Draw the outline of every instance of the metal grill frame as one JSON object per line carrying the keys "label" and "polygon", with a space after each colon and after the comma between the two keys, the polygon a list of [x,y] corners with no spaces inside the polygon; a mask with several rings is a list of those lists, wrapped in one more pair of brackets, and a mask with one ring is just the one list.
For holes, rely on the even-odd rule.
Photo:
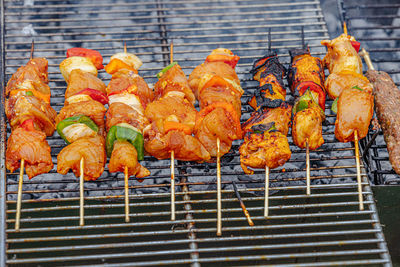
{"label": "metal grill frame", "polygon": [[[171,265],[180,263],[183,264],[190,264],[193,266],[200,266],[201,263],[214,263],[227,261],[228,264],[232,262],[238,264],[240,260],[259,260],[261,264],[266,264],[270,260],[292,257],[296,257],[301,261],[292,264],[285,264],[285,266],[326,266],[330,264],[342,265],[347,264],[381,264],[387,266],[391,266],[390,259],[380,224],[373,198],[371,189],[365,175],[363,175],[363,191],[364,199],[368,208],[363,212],[357,211],[358,203],[353,201],[343,202],[337,202],[329,201],[330,197],[336,195],[344,197],[351,196],[356,196],[356,188],[354,183],[344,183],[321,185],[316,184],[312,186],[314,192],[309,199],[317,199],[320,197],[327,202],[319,203],[301,203],[297,205],[286,204],[279,206],[272,206],[271,210],[278,212],[282,210],[294,210],[299,209],[305,212],[302,214],[296,214],[291,215],[285,214],[277,214],[272,216],[272,221],[266,224],[257,226],[252,229],[258,231],[269,229],[276,229],[279,227],[290,229],[298,227],[323,227],[328,225],[331,221],[315,223],[303,222],[303,224],[296,223],[292,224],[288,223],[284,224],[274,224],[273,221],[280,219],[287,218],[295,220],[297,217],[306,219],[309,217],[313,218],[321,216],[323,218],[339,217],[344,215],[349,216],[358,216],[362,215],[369,216],[369,219],[353,220],[349,219],[337,222],[338,225],[363,224],[370,223],[372,228],[365,230],[358,230],[359,232],[339,230],[330,232],[328,231],[317,233],[298,233],[293,235],[301,236],[309,236],[317,238],[320,236],[336,234],[358,234],[369,233],[376,237],[369,239],[364,239],[364,241],[350,240],[344,240],[342,244],[361,244],[364,242],[370,242],[377,245],[376,249],[368,250],[357,250],[360,255],[374,253],[381,257],[378,259],[370,259],[366,258],[363,260],[334,260],[310,263],[311,262],[301,262],[302,257],[312,257],[317,259],[328,255],[338,257],[341,255],[351,255],[355,250],[331,252],[332,251],[322,252],[294,253],[263,255],[229,257],[221,255],[204,257],[198,255],[214,249],[213,247],[206,248],[198,247],[207,242],[220,242],[220,240],[235,241],[241,240],[240,233],[244,232],[239,232],[239,236],[218,238],[214,237],[202,238],[197,237],[203,233],[214,233],[213,226],[203,227],[196,227],[196,224],[201,226],[213,224],[215,220],[213,215],[215,210],[207,205],[214,203],[214,199],[203,199],[204,197],[216,194],[214,190],[196,190],[196,186],[206,184],[215,185],[215,182],[195,182],[188,180],[194,175],[187,171],[194,166],[194,168],[198,165],[191,163],[179,162],[177,165],[178,172],[177,177],[181,180],[176,184],[182,189],[177,194],[177,204],[183,206],[183,210],[176,212],[182,216],[177,223],[183,225],[183,229],[172,231],[175,235],[180,233],[188,235],[185,242],[189,245],[189,249],[179,253],[188,253],[190,257],[182,259],[151,261],[144,261],[140,262],[141,266],[160,264],[167,264]],[[12,200],[7,200],[7,196],[14,193],[6,189],[11,183],[7,182],[7,178],[4,161],[6,133],[6,123],[4,117],[4,92],[2,92],[1,106],[3,114],[0,123],[3,128],[1,141],[2,157],[1,156],[2,179],[0,189],[5,193],[0,196],[1,207],[5,213],[1,213],[1,225],[3,230],[0,231],[0,252],[0,259],[1,265],[12,264],[32,263],[37,261],[32,261],[21,259],[14,260],[7,257],[9,250],[15,251],[19,248],[9,248],[10,245],[19,240],[19,238],[10,238],[9,235],[16,235],[12,228],[13,220],[11,216],[15,210],[8,208],[16,203]],[[29,212],[29,210],[43,212],[55,210],[77,210],[77,205],[72,203],[78,199],[72,198],[45,200],[23,200],[23,212]],[[167,24],[165,18],[167,17],[164,12],[169,9],[163,7],[164,1],[158,0],[153,3],[155,3],[160,32],[161,53],[162,57],[159,63],[163,62],[165,66],[169,63],[168,52],[168,43],[170,40],[167,35]],[[242,193],[252,192],[257,194],[244,197],[246,204],[251,206],[249,209],[257,223],[263,220],[262,216],[256,216],[261,209],[262,196],[258,196],[263,191],[262,182],[260,186],[256,181],[252,183],[248,182],[242,182],[245,184],[254,184],[252,188],[240,189]],[[299,190],[304,190],[306,186],[298,185],[288,185],[284,186],[277,184],[276,186],[272,186],[271,190],[279,190],[276,195],[271,196],[272,201],[283,201],[287,199],[299,200],[308,198]],[[3,52],[6,51],[6,45],[5,6],[6,0],[1,0],[1,19],[2,23],[1,32],[1,49],[2,53],[0,75],[4,88],[6,81],[6,54]],[[245,233],[251,229],[247,226],[234,226],[230,225],[228,220],[239,221],[245,221],[238,207],[229,207],[224,209],[225,214],[229,212],[230,215],[237,214],[232,216],[224,216],[224,224],[229,224],[224,231],[228,229],[232,232],[236,231],[244,231]],[[144,205],[146,207],[154,208],[155,205],[164,205],[167,201],[162,199],[168,199],[169,193],[152,193],[150,194],[138,194],[132,196],[134,201],[142,198],[145,200]],[[309,1],[308,3],[316,4],[316,14],[315,18],[320,21],[323,32],[327,33],[325,22],[318,1]],[[116,204],[112,202],[107,204],[101,203],[92,203],[88,205],[87,209],[94,209],[108,206],[113,209],[120,209],[124,204]],[[224,195],[223,199],[224,203],[232,205],[236,203],[234,196],[232,198],[233,190],[223,190]],[[322,208],[331,206],[338,207],[344,206],[347,207],[356,207],[351,210],[344,212],[340,210],[337,212],[324,212]],[[157,211],[145,212],[142,214],[149,216],[164,216],[169,217],[168,207],[163,211]],[[333,156],[326,160],[333,160],[343,158],[354,159],[354,156],[348,156],[344,153],[354,150],[350,147],[339,149],[346,156]],[[336,241],[329,242],[329,241],[320,242],[310,242],[311,246],[339,246],[340,242]],[[246,247],[242,245],[241,250],[264,249],[273,247],[273,244],[265,244],[259,247],[253,245]],[[111,197],[90,197],[86,198],[87,203],[93,200],[117,199],[122,199],[123,195],[118,195]],[[22,227],[21,234],[28,233],[33,233],[43,231],[42,227],[30,228],[26,228]],[[63,231],[70,229],[76,229],[80,227],[72,226],[69,228],[53,226],[48,229],[49,232],[58,230]],[[134,223],[128,224],[122,223],[122,219],[120,224],[111,224],[117,228],[123,229],[129,226],[136,230]],[[157,220],[149,225],[169,225],[174,226],[171,222]],[[133,232],[129,234],[121,232],[121,235],[129,236],[131,237],[145,235],[145,232]],[[287,247],[291,248],[307,246],[306,243],[289,243]],[[348,177],[346,176],[354,177],[354,174],[346,173],[342,175],[332,174],[332,178]],[[131,266],[131,262],[123,263],[110,263],[111,266]],[[97,228],[97,224],[89,224],[82,229],[88,230]],[[354,168],[354,165],[347,166],[341,165],[336,167],[343,170]],[[62,220],[63,218],[73,222],[74,216],[54,217]],[[52,203],[59,205],[65,203],[71,203],[64,208],[54,207]],[[317,158],[318,154],[311,158],[312,162],[324,159],[324,157]],[[80,235],[72,236],[77,239],[82,238],[90,238],[86,235],[82,234]],[[294,234],[280,234],[280,238],[289,238]],[[101,215],[88,215],[87,217],[92,219],[101,218]],[[235,247],[231,247],[226,246],[222,251],[227,251],[231,250],[235,251]],[[303,152],[291,146],[295,155]],[[273,239],[275,235],[265,234],[265,239]],[[32,219],[26,218],[22,218],[23,223],[28,220],[35,221],[35,217]],[[158,234],[168,233],[168,231],[156,231],[153,233]],[[117,213],[112,216],[118,218],[122,218],[122,214]],[[199,218],[203,213],[211,215],[209,217]],[[237,151],[229,154],[237,159]],[[323,167],[312,168],[313,171],[323,170]],[[135,202],[131,204],[133,207],[140,206],[140,203]],[[318,210],[313,213],[307,213],[307,210],[312,210],[313,208]],[[237,163],[228,161],[226,165],[237,165]],[[198,208],[204,205],[208,208],[203,211]],[[166,240],[166,244],[173,244],[174,240]],[[327,144],[333,144],[336,142],[328,139]],[[135,212],[134,217],[138,219],[141,215]],[[59,240],[67,240],[67,237],[60,236]],[[209,50],[204,49],[199,50],[206,54]],[[200,60],[200,56],[195,55],[195,61]],[[281,169],[272,172],[273,175],[279,173]],[[31,204],[34,205],[39,205],[39,207],[32,206],[32,208],[26,207]],[[166,251],[159,251],[157,255],[162,255]],[[293,159],[295,163],[301,161],[297,158]],[[303,171],[302,170],[288,170],[289,172]],[[120,236],[118,233],[110,235],[116,237]],[[304,180],[304,178],[297,178],[293,181],[300,180]],[[104,224],[100,227],[106,228],[108,224]],[[225,176],[229,176],[229,172],[225,171]],[[147,251],[146,253],[150,255],[153,251]],[[318,175],[311,178],[319,179]],[[314,54],[321,55],[322,53],[315,52]],[[29,184],[36,184],[34,180]],[[327,190],[332,193],[327,193],[323,190]],[[286,193],[295,192],[286,196]],[[131,186],[131,188],[139,187],[141,186]],[[284,248],[284,243],[279,246]],[[59,0],[53,0],[56,4]],[[332,135],[332,131],[326,134]],[[237,150],[237,144],[233,148]],[[225,180],[224,185],[229,184]],[[278,192],[284,192],[281,196]],[[40,217],[36,219],[40,223]],[[26,50],[24,49],[17,49],[20,51]],[[250,66],[248,62],[245,66]],[[327,116],[332,119],[332,115]],[[46,206],[49,202],[51,206]],[[118,258],[118,253],[114,255]],[[257,172],[260,176],[261,171]],[[182,241],[177,239],[175,242]],[[222,1],[228,3],[231,1]],[[84,258],[90,258],[88,255]],[[186,66],[186,69],[191,67]],[[246,74],[243,71],[242,75]],[[51,87],[53,92],[54,87]],[[211,169],[216,168],[211,166]],[[214,175],[211,172],[210,176]],[[139,224],[144,224],[144,221]],[[39,48],[38,53],[41,52]],[[264,51],[260,51],[262,54]],[[247,238],[245,235],[243,238]],[[252,13],[257,14],[257,12]],[[320,209],[323,211],[318,211]]]}

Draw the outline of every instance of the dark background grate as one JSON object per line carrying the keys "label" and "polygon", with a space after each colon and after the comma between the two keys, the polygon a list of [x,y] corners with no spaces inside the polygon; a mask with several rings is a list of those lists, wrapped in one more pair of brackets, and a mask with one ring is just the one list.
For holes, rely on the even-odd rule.
{"label": "dark background grate", "polygon": [[[305,196],[305,152],[294,146],[290,137],[292,159],[283,166],[271,172],[271,216],[268,221],[263,218],[263,195],[264,173],[258,170],[254,176],[244,175],[239,164],[238,148],[240,141],[234,143],[232,151],[222,159],[223,195],[223,237],[216,239],[216,203],[216,164],[200,164],[189,162],[177,162],[177,220],[175,224],[170,223],[169,200],[170,161],[145,157],[144,165],[151,170],[151,175],[141,183],[134,179],[130,179],[130,193],[131,223],[123,223],[123,175],[104,172],[97,182],[85,182],[85,227],[78,227],[78,180],[71,174],[63,176],[53,172],[24,181],[21,232],[14,232],[17,175],[8,173],[0,184],[7,196],[1,198],[5,216],[1,222],[7,224],[1,237],[4,254],[0,254],[3,263],[23,265],[85,265],[108,264],[116,266],[178,265],[241,265],[268,264],[306,266],[349,265],[391,265],[367,176],[363,173],[363,192],[366,208],[363,212],[358,210],[354,148],[351,143],[341,144],[334,139],[334,116],[327,108],[327,123],[323,126],[325,145],[311,153],[312,197]],[[141,2],[119,1],[24,1],[2,0],[2,74],[8,79],[17,68],[28,60],[31,38],[35,39],[35,56],[45,56],[49,61],[49,74],[52,91],[52,104],[57,111],[63,106],[65,85],[57,65],[64,59],[66,48],[80,46],[99,50],[107,62],[112,54],[122,50],[123,41],[127,42],[128,50],[145,61],[140,73],[150,85],[156,81],[155,73],[169,62],[169,41],[174,40],[174,57],[188,75],[195,66],[201,63],[212,49],[223,46],[232,50],[241,57],[237,70],[246,93],[243,98],[243,121],[250,116],[250,107],[244,103],[257,86],[248,73],[253,61],[264,54],[267,46],[268,29],[272,31],[272,48],[277,49],[284,64],[289,62],[288,49],[301,46],[301,27],[314,56],[323,56],[326,50],[319,45],[321,40],[329,37],[319,1],[227,1],[145,1]],[[231,180],[236,181],[256,225],[252,228],[248,226],[232,190]],[[57,154],[65,143],[56,135],[49,139],[55,164]],[[110,77],[102,71],[100,75],[107,84]],[[4,155],[4,135],[2,141]],[[3,157],[2,168],[5,174]]]}
{"label": "dark background grate", "polygon": [[[375,69],[385,71],[389,73],[397,86],[400,84],[400,71],[399,67],[400,57],[400,12],[399,14],[400,1],[394,1],[386,0],[377,2],[377,1],[364,0],[356,2],[338,0],[342,18],[348,25],[350,31],[362,44],[370,53]],[[378,135],[374,136],[374,132],[370,131],[366,141],[371,141],[372,145],[365,155],[366,168],[370,179],[376,184],[400,184],[400,176],[395,173],[390,164],[386,144],[381,130]]]}

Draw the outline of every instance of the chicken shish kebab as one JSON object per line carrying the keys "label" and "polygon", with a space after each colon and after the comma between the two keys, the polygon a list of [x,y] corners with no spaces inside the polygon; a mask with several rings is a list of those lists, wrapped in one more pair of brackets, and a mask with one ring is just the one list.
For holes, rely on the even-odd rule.
{"label": "chicken shish kebab", "polygon": [[291,105],[284,101],[286,96],[283,81],[286,71],[282,64],[280,63],[276,53],[270,52],[265,56],[256,60],[251,71],[255,80],[259,81],[260,85],[249,102],[249,103],[255,110],[247,121],[242,124],[242,128],[244,135],[244,143],[239,147],[241,165],[245,173],[250,174],[255,172],[247,167],[259,169],[267,167],[271,169],[281,166],[291,157],[287,135],[291,119]]}
{"label": "chicken shish kebab", "polygon": [[293,116],[292,135],[294,143],[300,148],[304,149],[308,146],[310,150],[314,150],[321,146],[324,142],[322,135],[322,121],[326,119],[324,113],[325,107],[324,70],[320,59],[316,57],[311,56],[309,49],[294,49],[289,52],[291,59],[291,64],[288,73],[288,82],[293,96],[297,96],[293,109]]}
{"label": "chicken shish kebab", "polygon": [[[361,181],[361,177],[359,153],[358,140],[364,138],[367,134],[370,123],[373,113],[374,99],[371,93],[371,87],[364,78],[360,78],[362,73],[362,65],[358,52],[360,45],[353,37],[347,34],[346,26],[344,23],[344,33],[331,41],[325,40],[320,43],[327,46],[328,52],[323,60],[325,66],[329,69],[330,75],[335,75],[333,79],[338,79],[339,75],[342,85],[341,92],[332,105],[332,109],[337,115],[335,126],[335,136],[341,142],[345,142],[354,141],[357,173],[359,207],[360,211],[364,209]],[[332,92],[331,87],[333,83],[327,83],[327,90]],[[356,80],[359,84],[353,85]],[[353,77],[359,77],[354,80]]]}
{"label": "chicken shish kebab", "polygon": [[328,68],[330,73],[325,84],[329,95],[333,98],[337,95],[331,109],[338,115],[335,124],[335,135],[338,140],[342,142],[349,142],[355,139],[355,132],[357,132],[357,139],[362,139],[367,135],[369,126],[373,113],[373,105],[372,86],[362,74],[362,67],[361,60],[358,54],[359,43],[355,41],[354,37],[348,35],[345,33],[330,41],[325,40],[320,43],[327,47],[328,51],[323,60],[325,67]]}
{"label": "chicken shish kebab", "polygon": [[97,51],[81,48],[76,48],[67,51],[68,58],[60,63],[60,70],[68,85],[65,94],[65,102],[56,119],[57,127],[57,131],[68,145],[61,150],[57,157],[57,171],[62,174],[66,174],[71,168],[76,176],[80,176],[81,172],[80,166],[81,158],[84,162],[83,174],[85,180],[96,180],[103,172],[106,161],[105,144],[105,125],[104,118],[106,110],[104,106],[108,101],[106,94],[106,86],[97,76],[97,70],[102,67],[102,57]]}
{"label": "chicken shish kebab", "polygon": [[6,88],[5,112],[11,127],[12,132],[7,142],[6,159],[6,168],[12,172],[19,168],[23,159],[27,177],[32,178],[37,175],[49,172],[53,168],[53,164],[50,152],[51,150],[46,140],[46,136],[52,136],[55,128],[55,119],[57,114],[54,109],[50,106],[50,89],[48,85],[48,61],[44,58],[31,58],[29,62],[24,66],[20,67],[12,76],[8,82]]}
{"label": "chicken shish kebab", "polygon": [[146,82],[138,74],[138,70],[143,62],[134,54],[123,52],[112,56],[109,63],[105,68],[106,72],[112,75],[111,80],[106,89],[109,101],[109,108],[106,115],[106,127],[107,131],[106,146],[107,154],[110,158],[109,167],[109,172],[124,172],[126,167],[128,176],[134,175],[138,178],[142,178],[146,176],[150,175],[150,171],[141,165],[138,160],[144,160],[144,146],[143,129],[150,124],[144,113],[146,107],[154,98],[153,92],[148,86]]}
{"label": "chicken shish kebab", "polygon": [[158,159],[167,159],[171,157],[172,150],[176,159],[187,161],[204,161],[210,159],[210,154],[200,142],[197,138],[192,135],[194,129],[197,112],[193,105],[194,97],[184,73],[179,65],[175,61],[157,74],[159,79],[155,86],[155,92],[156,100],[148,104],[145,110],[145,115],[151,123],[144,129],[145,147],[146,151]]}
{"label": "chicken shish kebab", "polygon": [[201,110],[197,115],[194,130],[195,136],[207,150],[211,157],[217,157],[217,141],[220,140],[220,157],[229,152],[233,140],[240,139],[242,135],[240,124],[241,110],[241,103],[240,98],[244,92],[240,85],[240,82],[234,69],[239,59],[240,58],[227,49],[219,48],[212,51],[210,55],[206,58],[205,62],[195,68],[189,77],[189,84],[194,94],[199,101]]}

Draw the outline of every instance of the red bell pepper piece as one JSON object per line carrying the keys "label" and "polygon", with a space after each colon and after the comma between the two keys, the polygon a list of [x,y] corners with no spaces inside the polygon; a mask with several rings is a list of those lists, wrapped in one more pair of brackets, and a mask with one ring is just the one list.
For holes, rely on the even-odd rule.
{"label": "red bell pepper piece", "polygon": [[104,105],[107,104],[108,104],[109,100],[106,94],[104,94],[104,93],[94,89],[86,88],[76,93],[75,95],[84,94],[88,95],[89,96],[94,100],[99,102]]}
{"label": "red bell pepper piece", "polygon": [[92,62],[98,70],[103,69],[104,67],[102,63],[103,61],[103,59],[101,55],[98,51],[90,49],[85,48],[81,48],[75,47],[76,48],[71,48],[67,50],[67,57],[77,56],[84,57],[85,57],[91,60]]}
{"label": "red bell pepper piece", "polygon": [[301,96],[305,93],[307,89],[310,89],[311,92],[318,95],[318,103],[322,110],[325,110],[325,107],[326,95],[323,89],[317,84],[313,82],[307,81],[308,82],[303,82],[298,85],[296,89],[297,90],[298,90],[300,96]]}
{"label": "red bell pepper piece", "polygon": [[216,54],[207,56],[205,61],[208,62],[214,62],[218,61],[223,62],[229,65],[233,68],[235,68],[235,67],[238,62],[240,58],[240,57],[236,55],[232,56]]}
{"label": "red bell pepper piece", "polygon": [[351,44],[356,51],[358,53],[360,49],[360,42],[355,41],[351,41]]}
{"label": "red bell pepper piece", "polygon": [[36,130],[35,126],[34,119],[28,119],[24,121],[20,124],[20,128],[21,127],[28,131],[34,131]]}

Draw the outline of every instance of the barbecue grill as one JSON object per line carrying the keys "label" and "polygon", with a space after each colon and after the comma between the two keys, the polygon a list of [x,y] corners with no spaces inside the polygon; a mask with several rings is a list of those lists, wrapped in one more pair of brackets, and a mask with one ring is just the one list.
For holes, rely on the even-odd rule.
{"label": "barbecue grill", "polygon": [[[400,84],[400,72],[397,66],[400,59],[399,48],[398,44],[399,40],[400,27],[398,23],[399,16],[398,11],[400,4],[389,1],[384,1],[378,5],[372,1],[364,1],[355,5],[342,1],[338,1],[342,16],[342,20],[348,23],[350,31],[369,50],[373,59],[372,60],[377,69],[385,71],[391,75],[397,86]],[[369,144],[370,148],[364,156],[366,163],[367,172],[369,177],[376,184],[400,184],[400,177],[395,173],[390,164],[387,149],[383,137],[382,131],[375,132],[370,131],[369,135],[366,140]],[[369,36],[380,36],[379,39]],[[365,32],[371,33],[368,36]],[[359,23],[365,21],[369,23]]]}
{"label": "barbecue grill", "polygon": [[[339,265],[392,265],[376,210],[367,174],[362,167],[362,182],[365,211],[358,210],[355,157],[353,143],[339,144],[334,137],[334,115],[327,109],[327,121],[323,127],[325,143],[322,147],[310,153],[312,190],[311,197],[305,194],[305,151],[294,146],[290,136],[292,159],[282,167],[271,171],[270,217],[266,221],[263,216],[264,173],[261,169],[251,176],[244,174],[239,164],[238,141],[234,143],[231,152],[222,158],[222,174],[223,236],[216,238],[216,163],[176,162],[176,222],[170,222],[170,161],[146,157],[143,163],[152,173],[141,182],[134,179],[129,180],[131,223],[124,223],[123,174],[111,174],[107,171],[95,182],[85,182],[85,226],[79,226],[79,183],[73,174],[62,176],[53,171],[24,182],[20,232],[14,231],[18,175],[6,172],[4,158],[6,136],[9,132],[3,114],[1,118],[2,134],[1,142],[2,156],[1,203],[0,259],[2,265],[95,265],[124,266],[182,265],[200,266],[205,265],[227,266],[238,265],[326,266]],[[319,1],[281,1],[227,0],[210,1],[156,0],[151,2],[109,1],[27,1],[1,0],[1,79],[4,85],[14,71],[29,59],[31,38],[35,39],[35,55],[49,59],[49,75],[52,92],[52,105],[58,112],[63,104],[65,85],[58,68],[67,48],[78,46],[99,50],[107,61],[110,56],[123,48],[123,41],[127,42],[128,51],[137,54],[144,62],[141,74],[150,85],[156,81],[155,73],[169,63],[169,42],[174,41],[174,60],[179,62],[186,74],[203,61],[211,49],[219,47],[229,48],[241,57],[237,71],[246,94],[242,97],[243,109],[242,121],[250,116],[250,108],[245,102],[257,86],[248,73],[253,61],[264,54],[267,48],[269,28],[272,35],[272,48],[277,50],[282,63],[289,64],[288,49],[302,46],[301,33],[303,26],[305,39],[314,55],[321,56],[326,53],[319,41],[329,37]],[[231,181],[235,181],[255,224],[249,227],[235,196]],[[49,140],[55,165],[57,154],[65,144],[56,133]],[[110,77],[103,72],[99,74],[107,84]],[[4,111],[4,94],[0,110]],[[327,107],[333,102],[327,100]]]}

